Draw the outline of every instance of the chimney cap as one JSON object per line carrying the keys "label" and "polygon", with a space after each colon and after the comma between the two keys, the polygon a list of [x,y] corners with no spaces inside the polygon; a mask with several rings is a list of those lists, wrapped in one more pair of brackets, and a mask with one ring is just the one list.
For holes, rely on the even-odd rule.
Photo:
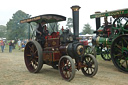
{"label": "chimney cap", "polygon": [[81,7],[77,5],[75,5],[70,8],[74,11],[79,11],[79,10]]}

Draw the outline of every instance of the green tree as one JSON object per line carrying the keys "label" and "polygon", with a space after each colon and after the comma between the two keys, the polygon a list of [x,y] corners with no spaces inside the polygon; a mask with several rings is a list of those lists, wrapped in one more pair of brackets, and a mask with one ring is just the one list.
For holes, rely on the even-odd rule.
{"label": "green tree", "polygon": [[0,25],[0,38],[6,38],[7,31],[7,27],[3,25]]}
{"label": "green tree", "polygon": [[31,17],[29,16],[31,15],[24,13],[26,12],[24,12],[20,10],[18,10],[14,15],[13,13],[12,19],[9,20],[9,22],[7,22],[7,31],[8,37],[6,38],[11,39],[20,38],[25,39],[23,38],[28,38],[28,33],[29,25],[27,24],[28,23],[20,24],[20,20],[26,19]]}
{"label": "green tree", "polygon": [[88,23],[84,25],[82,34],[93,34],[93,31],[95,30],[92,30],[90,24],[88,24]]}

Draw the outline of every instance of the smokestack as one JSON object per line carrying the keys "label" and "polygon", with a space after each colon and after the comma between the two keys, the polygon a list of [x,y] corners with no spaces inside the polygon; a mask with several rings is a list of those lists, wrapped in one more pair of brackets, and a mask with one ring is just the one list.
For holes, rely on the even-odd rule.
{"label": "smokestack", "polygon": [[[98,18],[96,18],[96,30],[98,30],[100,26],[101,20],[100,22],[100,17]],[[95,13],[95,14],[102,13],[98,11],[96,12]]]}
{"label": "smokestack", "polygon": [[73,28],[75,39],[77,41],[79,40],[75,38],[78,38],[79,36],[79,9],[82,7],[80,7],[76,5],[71,7],[73,15]]}

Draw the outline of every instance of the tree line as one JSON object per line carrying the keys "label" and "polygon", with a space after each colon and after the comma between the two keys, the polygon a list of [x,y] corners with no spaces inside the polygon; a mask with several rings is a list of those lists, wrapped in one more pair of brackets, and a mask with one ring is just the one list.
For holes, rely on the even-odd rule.
{"label": "tree line", "polygon": [[[26,13],[20,10],[17,11],[17,12],[12,15],[12,19],[11,19],[7,22],[6,26],[2,25],[0,25],[0,38],[4,37],[2,38],[12,39],[10,40],[14,39],[12,40],[17,39],[26,39],[30,36],[28,34],[30,31],[30,26],[26,23],[22,24],[21,25],[20,20],[26,19],[31,17],[31,15],[30,14],[26,14]],[[82,31],[80,34],[92,34],[94,30],[92,30],[90,25],[87,23],[86,25],[85,23]],[[66,23],[67,28],[72,29],[73,27],[73,25],[72,18],[68,18],[67,21],[67,25]],[[59,27],[59,24],[57,23],[54,24],[57,24],[57,27]],[[52,26],[53,24],[53,23],[51,24]],[[30,34],[32,34],[31,32]],[[49,27],[50,29],[50,26]]]}

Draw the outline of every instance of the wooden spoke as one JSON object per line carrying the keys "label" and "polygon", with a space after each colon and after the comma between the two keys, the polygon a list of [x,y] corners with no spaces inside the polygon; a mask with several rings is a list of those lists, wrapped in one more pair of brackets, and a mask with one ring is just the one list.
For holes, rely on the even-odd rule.
{"label": "wooden spoke", "polygon": [[119,54],[115,54],[115,56],[122,56],[122,53],[117,53]]}
{"label": "wooden spoke", "polygon": [[38,51],[37,50],[33,53],[36,54]]}
{"label": "wooden spoke", "polygon": [[28,56],[32,56],[29,54],[25,55]]}
{"label": "wooden spoke", "polygon": [[120,49],[122,49],[122,47],[120,45],[116,44],[114,45],[116,46]]}
{"label": "wooden spoke", "polygon": [[34,49],[33,51],[32,47],[29,46],[30,50],[30,51],[34,52]]}
{"label": "wooden spoke", "polygon": [[32,65],[32,60],[29,64],[29,66]]}

